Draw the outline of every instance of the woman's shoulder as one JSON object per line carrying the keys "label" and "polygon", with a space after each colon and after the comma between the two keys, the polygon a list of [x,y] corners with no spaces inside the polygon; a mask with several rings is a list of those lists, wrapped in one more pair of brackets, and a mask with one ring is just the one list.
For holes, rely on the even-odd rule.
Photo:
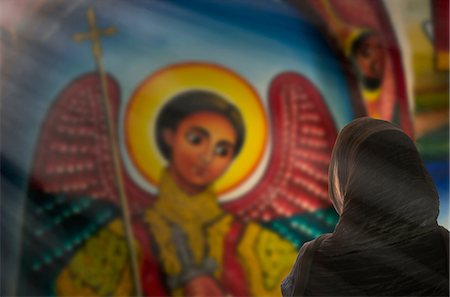
{"label": "woman's shoulder", "polygon": [[294,296],[301,295],[301,293],[305,288],[309,278],[310,269],[313,262],[314,256],[315,253],[320,246],[322,242],[331,236],[333,234],[323,234],[315,239],[304,244],[299,251],[294,265],[291,271],[288,275],[283,281],[281,285],[282,296]]}
{"label": "woman's shoulder", "polygon": [[449,231],[445,228],[444,227],[439,225],[438,228],[440,233],[443,238],[448,240],[449,238]]}
{"label": "woman's shoulder", "polygon": [[439,226],[438,229],[444,244],[446,254],[447,258],[447,263],[449,260],[449,231],[445,228],[441,226]]}

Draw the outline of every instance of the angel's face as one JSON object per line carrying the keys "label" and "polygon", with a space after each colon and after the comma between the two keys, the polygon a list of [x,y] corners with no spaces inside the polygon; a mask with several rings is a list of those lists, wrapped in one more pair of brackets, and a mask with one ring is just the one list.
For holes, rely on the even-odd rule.
{"label": "angel's face", "polygon": [[229,120],[225,117],[216,113],[210,112],[199,112],[185,117],[174,131],[168,129],[163,132],[165,141],[171,148],[170,171],[177,183],[188,192],[195,192],[195,189],[202,189],[218,179],[226,170],[233,159],[237,138],[237,134]]}

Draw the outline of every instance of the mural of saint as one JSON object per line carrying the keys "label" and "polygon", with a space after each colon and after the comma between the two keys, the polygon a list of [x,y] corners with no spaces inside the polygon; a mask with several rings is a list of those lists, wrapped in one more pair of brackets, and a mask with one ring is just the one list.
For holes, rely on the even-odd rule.
{"label": "mural of saint", "polygon": [[[15,188],[3,187],[2,194],[8,202],[6,231],[13,235],[8,241],[9,295],[94,296],[144,296],[187,295],[276,296],[280,294],[279,285],[292,265],[297,251],[303,243],[332,230],[337,220],[327,193],[327,173],[330,154],[338,129],[355,117],[366,114],[364,104],[336,53],[315,27],[295,11],[296,5],[270,1],[255,2],[241,1],[213,3],[208,1],[172,2],[74,1],[70,4],[41,0],[13,41],[21,47],[7,47],[8,78],[6,95],[2,109],[9,140],[2,145],[2,173]],[[363,68],[377,76],[383,71],[381,91],[387,90],[386,68],[372,67],[373,62],[364,63],[364,52],[373,35],[369,34],[355,56]],[[383,111],[389,116],[395,113],[390,102]],[[397,76],[389,82],[398,87],[402,78]],[[362,23],[358,28],[376,28]],[[97,69],[93,73],[92,52]]]}
{"label": "mural of saint", "polygon": [[[293,73],[282,74],[273,81],[271,92],[274,125],[283,125],[303,114],[292,126],[291,135],[282,132],[272,135],[286,155],[272,158],[260,183],[231,200],[220,204],[218,197],[221,185],[217,182],[231,172],[231,185],[246,179],[246,174],[262,156],[267,132],[267,121],[258,97],[249,84],[233,72],[220,66],[203,63],[182,63],[167,67],[150,76],[135,92],[125,114],[125,135],[132,162],[151,183],[155,174],[157,194],[153,195],[140,189],[124,171],[122,176],[131,210],[132,247],[137,262],[138,282],[144,296],[165,295],[223,295],[270,296],[279,295],[279,285],[295,259],[297,248],[294,242],[258,222],[268,222],[278,217],[286,217],[300,211],[322,208],[329,205],[326,193],[326,168],[335,130],[333,123],[315,88],[305,78]],[[83,150],[84,136],[94,134],[99,142],[105,137],[104,129],[89,127],[91,107],[86,107],[84,116],[73,107],[80,104],[77,92],[85,92],[87,84],[92,83],[95,91],[95,77],[88,75],[76,81],[62,92],[44,126],[41,141],[49,141],[60,154],[56,156],[43,148],[38,149],[35,174],[41,178],[39,183],[30,185],[30,194],[38,208],[28,210],[36,216],[48,215],[59,209],[59,218],[48,226],[41,219],[26,243],[22,273],[28,281],[46,268],[52,272],[40,277],[39,289],[27,288],[28,292],[50,292],[59,296],[88,295],[132,295],[136,292],[124,221],[120,215],[117,190],[112,172],[107,170],[95,180],[89,178],[89,171],[111,167],[112,151],[97,152],[99,159],[86,156],[74,160],[73,151]],[[35,253],[37,242],[47,235],[55,241]],[[92,211],[96,221],[71,227],[80,218],[87,217]],[[67,126],[75,111],[77,120],[86,123],[72,128]],[[166,91],[158,88],[172,76],[177,78]],[[113,79],[108,77],[112,99],[116,93]],[[312,160],[298,165],[298,160],[309,156]],[[97,143],[89,151],[94,154],[102,143]],[[316,181],[305,185],[305,176]],[[204,75],[211,77],[211,82],[203,82]],[[102,189],[94,189],[99,184],[105,185]],[[253,137],[255,129],[263,130]],[[81,138],[65,138],[71,134]],[[61,177],[56,184],[55,174]]]}

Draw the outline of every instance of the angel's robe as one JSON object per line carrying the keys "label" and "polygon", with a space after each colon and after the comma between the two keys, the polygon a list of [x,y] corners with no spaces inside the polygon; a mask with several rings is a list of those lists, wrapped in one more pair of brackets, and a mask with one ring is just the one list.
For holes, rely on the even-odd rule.
{"label": "angel's robe", "polygon": [[[145,212],[143,223],[133,224],[135,233],[139,233],[137,229],[145,230],[147,238],[151,243],[144,243],[142,233],[138,238],[136,247],[141,269],[141,280],[145,296],[162,294],[183,295],[183,284],[199,275],[211,275],[228,295],[280,296],[279,285],[288,272],[295,259],[297,252],[294,246],[274,232],[254,223],[244,223],[222,209],[217,201],[217,197],[210,189],[195,195],[189,195],[182,191],[166,171],[161,178],[158,200]],[[93,237],[78,251],[64,270],[59,275],[56,286],[58,295],[76,295],[81,293],[91,295],[107,294],[120,295],[131,295],[133,292],[122,222],[118,219],[108,224],[106,228]],[[108,268],[104,277],[95,278],[96,272],[87,274],[85,266],[99,263],[97,269],[100,274],[108,263],[114,263],[113,268]],[[111,244],[116,245],[116,252],[109,253],[113,259],[100,261],[94,257],[106,258],[102,249]],[[157,258],[157,265],[151,260]]]}

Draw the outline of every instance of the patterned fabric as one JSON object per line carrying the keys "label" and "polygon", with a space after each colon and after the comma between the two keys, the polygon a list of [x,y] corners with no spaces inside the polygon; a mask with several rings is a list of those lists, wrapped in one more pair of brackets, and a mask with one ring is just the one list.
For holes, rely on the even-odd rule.
{"label": "patterned fabric", "polygon": [[47,194],[37,190],[30,190],[26,207],[26,219],[24,227],[24,239],[22,251],[21,273],[20,278],[23,282],[31,285],[19,289],[19,295],[55,295],[54,280],[61,269],[74,254],[85,242],[89,238],[97,234],[104,225],[120,214],[119,210],[110,203],[100,200],[94,200],[87,197],[79,197],[75,199],[67,195],[59,195]]}

